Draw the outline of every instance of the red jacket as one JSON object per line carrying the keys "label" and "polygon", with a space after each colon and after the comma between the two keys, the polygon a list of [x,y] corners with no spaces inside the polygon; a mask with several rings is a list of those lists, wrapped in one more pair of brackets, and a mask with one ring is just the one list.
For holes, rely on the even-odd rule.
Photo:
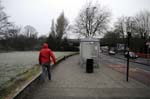
{"label": "red jacket", "polygon": [[56,61],[56,59],[52,51],[50,51],[52,50],[48,48],[48,44],[46,42],[45,44],[44,42],[43,47],[40,52],[39,55],[39,64],[46,63],[50,64],[51,62],[51,57],[55,65]]}

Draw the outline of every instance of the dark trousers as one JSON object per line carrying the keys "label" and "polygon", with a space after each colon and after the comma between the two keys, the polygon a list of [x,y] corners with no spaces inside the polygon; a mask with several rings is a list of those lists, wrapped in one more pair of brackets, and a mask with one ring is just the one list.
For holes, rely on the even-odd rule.
{"label": "dark trousers", "polygon": [[42,66],[42,78],[45,82],[46,77],[46,73],[48,73],[48,79],[51,80],[51,68],[50,64],[47,64],[43,63]]}

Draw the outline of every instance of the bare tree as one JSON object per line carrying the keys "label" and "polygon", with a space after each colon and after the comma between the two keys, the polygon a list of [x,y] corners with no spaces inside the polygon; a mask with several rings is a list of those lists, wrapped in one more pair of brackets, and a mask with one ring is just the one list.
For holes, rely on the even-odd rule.
{"label": "bare tree", "polygon": [[127,34],[127,32],[131,32],[133,36],[135,33],[135,21],[133,17],[123,16],[119,18],[118,19],[115,24],[115,30],[113,30],[117,33],[119,33],[120,37],[121,38],[125,39],[125,37]]}
{"label": "bare tree", "polygon": [[8,36],[13,38],[17,38],[19,36],[21,29],[22,28],[15,25],[12,25],[8,30]]}
{"label": "bare tree", "polygon": [[50,48],[53,50],[55,49],[57,44],[56,43],[56,39],[57,41],[56,36],[56,30],[54,20],[54,18],[51,23],[51,30],[50,31],[48,39],[47,37],[47,41],[48,43]]}
{"label": "bare tree", "polygon": [[51,24],[51,28],[50,35],[55,38],[56,36],[55,28],[54,19],[53,19]]}
{"label": "bare tree", "polygon": [[8,22],[8,18],[7,14],[3,11],[4,7],[2,7],[1,2],[0,0],[0,33],[2,33],[6,35],[8,34],[5,34],[9,32],[7,32],[9,27],[12,26],[12,23]]}
{"label": "bare tree", "polygon": [[67,19],[66,17],[65,19],[64,12],[62,12],[58,18],[57,20],[56,27],[56,34],[58,39],[62,39],[63,35],[67,32],[67,28],[69,23]]}
{"label": "bare tree", "polygon": [[56,23],[57,21],[56,26],[56,43],[57,45],[55,49],[56,50],[60,49],[62,42],[63,37],[67,32],[68,25],[69,23],[67,19],[64,14],[64,12],[62,12],[59,17],[58,16]]}
{"label": "bare tree", "polygon": [[142,38],[147,39],[150,35],[150,12],[148,11],[142,11],[135,16],[136,27],[137,31],[141,37]]}
{"label": "bare tree", "polygon": [[108,25],[109,19],[111,14],[109,10],[104,7],[98,4],[92,5],[92,3],[87,4],[82,10],[81,8],[81,11],[78,16],[75,24],[75,28],[74,29],[76,33],[80,33],[82,36],[87,37],[92,37],[98,34],[100,34],[104,32],[107,28],[107,23]]}
{"label": "bare tree", "polygon": [[120,37],[124,39],[125,37],[124,29],[125,19],[127,17],[121,16],[123,17],[118,18],[117,22],[115,24],[115,32],[119,33]]}
{"label": "bare tree", "polygon": [[28,25],[24,27],[24,33],[27,37],[32,38],[37,38],[37,32],[35,28],[32,26]]}

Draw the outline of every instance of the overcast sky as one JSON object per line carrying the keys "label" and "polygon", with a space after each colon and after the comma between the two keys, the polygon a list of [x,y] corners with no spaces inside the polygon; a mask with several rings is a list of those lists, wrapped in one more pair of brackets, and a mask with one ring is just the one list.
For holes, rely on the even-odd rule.
{"label": "overcast sky", "polygon": [[[5,12],[6,12],[8,16],[10,16],[9,20],[17,25],[25,26],[26,25],[30,25],[36,28],[40,35],[43,34],[48,34],[48,33],[50,30],[51,21],[54,17],[55,20],[59,16],[62,11],[64,11],[66,17],[69,19],[70,23],[72,23],[77,16],[79,12],[83,5],[84,5],[90,0],[1,0],[2,1],[2,5],[5,7]],[[136,14],[138,12],[142,10],[149,10],[150,12],[150,0],[93,0],[94,2],[97,1],[101,4],[107,6],[107,8],[111,9],[112,13],[112,20],[116,19],[118,17],[123,15],[126,16],[132,16]]]}

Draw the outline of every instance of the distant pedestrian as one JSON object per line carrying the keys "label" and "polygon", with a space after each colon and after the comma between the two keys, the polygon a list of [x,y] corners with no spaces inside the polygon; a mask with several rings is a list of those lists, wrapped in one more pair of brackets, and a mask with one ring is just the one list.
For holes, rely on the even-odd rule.
{"label": "distant pedestrian", "polygon": [[39,58],[39,64],[42,65],[42,78],[44,82],[46,78],[46,73],[47,71],[49,80],[51,80],[51,58],[54,64],[56,63],[56,59],[51,49],[49,47],[48,49],[48,44],[46,43],[44,43],[41,50],[40,49]]}

